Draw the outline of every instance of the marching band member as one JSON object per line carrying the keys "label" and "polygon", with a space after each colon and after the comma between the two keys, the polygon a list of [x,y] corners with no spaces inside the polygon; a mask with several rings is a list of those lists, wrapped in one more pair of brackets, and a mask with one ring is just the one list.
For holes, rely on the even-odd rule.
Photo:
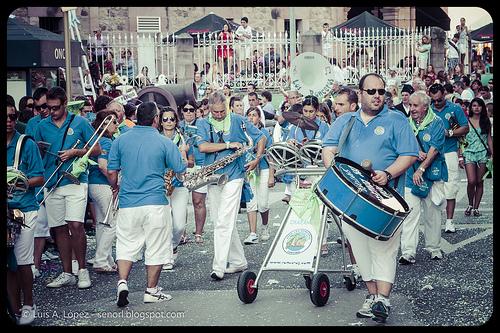
{"label": "marching band member", "polygon": [[[170,179],[170,183],[167,188],[167,194],[170,202],[172,217],[172,238],[171,242],[172,250],[167,262],[163,267],[163,270],[172,270],[177,256],[177,249],[186,227],[187,211],[189,192],[173,174]],[[182,134],[179,134],[177,113],[169,106],[161,108],[160,117],[159,130],[161,134],[170,139],[178,148],[181,154],[183,163],[189,168],[194,166],[194,156],[192,148],[185,144]]]}
{"label": "marching band member", "polygon": [[[375,175],[371,179],[376,183],[383,186],[390,182],[402,195],[404,183],[398,179],[418,158],[418,145],[406,118],[399,113],[391,112],[384,106],[385,82],[382,77],[372,72],[362,77],[359,83],[361,105],[361,109],[355,112],[342,115],[332,125],[323,143],[323,160],[326,167],[331,165],[335,154],[338,150],[339,140],[343,132],[351,121],[352,126],[340,151],[340,156],[350,159],[356,163],[361,164],[362,160],[368,159],[372,161]],[[397,258],[400,240],[400,232],[396,233],[389,241],[379,241],[364,234],[344,222],[342,227],[350,243],[362,276],[365,282],[369,293],[362,307],[357,313],[357,317],[370,317],[379,322],[384,322],[389,314],[390,306],[389,297],[395,277]]]}
{"label": "marching band member", "polygon": [[[24,193],[18,194],[14,193],[13,197],[7,201],[8,209],[18,209],[24,213],[24,223],[28,227],[23,227],[14,246],[14,255],[17,262],[17,271],[7,270],[7,289],[9,302],[16,316],[17,323],[22,325],[29,324],[35,319],[36,306],[33,301],[33,275],[31,267],[34,261],[34,247],[35,225],[37,222],[37,213],[39,206],[36,200],[35,193],[35,187],[44,185],[44,172],[42,160],[36,143],[31,139],[25,137],[20,149],[19,162],[17,169],[24,173],[28,179],[28,190]],[[17,119],[17,115],[14,109],[7,108],[7,119],[6,123],[7,131],[7,166],[13,166],[16,152],[16,148],[21,135],[15,129],[15,124]],[[23,301],[21,305],[21,290],[23,295]]]}
{"label": "marching band member", "polygon": [[[107,169],[108,177],[113,193],[113,197],[119,194],[119,209],[117,214],[116,231],[117,240],[116,245],[116,257],[118,265],[119,279],[117,286],[117,305],[122,308],[128,304],[128,287],[127,282],[133,263],[142,258],[142,249],[145,245],[145,262],[147,274],[147,287],[143,299],[144,303],[160,302],[170,300],[171,296],[162,292],[162,288],[157,286],[162,266],[170,255],[171,247],[171,210],[165,191],[164,175],[167,169],[171,169],[177,173],[184,173],[186,168],[179,151],[172,141],[159,134],[157,129],[159,121],[159,111],[155,102],[146,102],[139,105],[137,111],[137,124],[124,135],[119,136],[113,143],[110,150]],[[121,185],[117,186],[118,176],[118,171],[122,171]]]}
{"label": "marching band member", "polygon": [[[35,227],[34,264],[33,272],[35,278],[40,276],[40,272],[41,258],[44,251],[46,240],[50,235],[45,204],[39,206],[36,225]],[[34,104],[34,108],[39,114],[29,120],[27,124],[25,134],[35,137],[37,127],[41,121],[49,116],[49,112],[46,101],[46,96],[48,89],[44,87],[41,87],[36,89],[33,95]],[[43,192],[36,198],[39,203],[43,200]],[[35,188],[35,193],[39,192],[40,187]],[[44,159],[47,155],[42,155]]]}
{"label": "marching band member", "polygon": [[113,111],[118,114],[118,128],[116,132],[114,134],[115,138],[131,129],[132,128],[127,125],[125,114],[125,109],[123,105],[119,102],[117,100],[113,100],[106,105],[106,109]]}
{"label": "marching band member", "polygon": [[319,130],[308,130],[300,128],[295,125],[291,125],[288,136],[287,140],[293,140],[298,143],[303,143],[309,140],[322,140],[328,131],[329,127],[325,122],[321,120],[317,117],[317,113],[319,109],[319,101],[317,97],[310,95],[305,97],[302,103],[302,111],[304,116],[312,120],[319,126]]}
{"label": "marching band member", "polygon": [[[244,240],[244,244],[257,244],[259,239],[256,232],[257,230],[257,211],[259,211],[262,219],[262,232],[260,238],[263,241],[267,241],[270,237],[268,224],[269,218],[269,188],[273,188],[275,184],[274,173],[274,169],[270,166],[265,158],[261,158],[259,164],[254,171],[250,172],[249,181],[253,195],[253,197],[247,205],[247,214],[250,231],[250,235]],[[248,121],[258,128],[267,139],[265,149],[269,148],[272,144],[272,139],[267,129],[262,124],[260,118],[260,113],[258,109],[254,107],[250,107],[247,111],[247,115]]]}
{"label": "marching band member", "polygon": [[[203,244],[203,230],[206,219],[206,198],[208,190],[208,184],[192,191],[192,202],[194,211],[195,225],[195,243],[199,244]],[[183,130],[184,133],[188,133],[192,132],[186,127],[189,126],[196,127],[198,120],[195,114],[196,110],[196,106],[190,101],[186,101],[181,108],[184,119],[179,123],[179,127]],[[190,171],[188,168],[188,172],[195,172],[201,168],[204,164],[205,154],[199,151],[197,139],[192,144],[194,155],[194,165]],[[196,130],[193,133],[195,136]]]}
{"label": "marching band member", "polygon": [[[88,176],[86,172],[82,172],[78,179],[80,184],[73,184],[65,177],[57,184],[61,172],[69,168],[75,157],[81,157],[86,154],[92,142],[89,142],[94,132],[92,127],[88,121],[79,115],[69,114],[66,108],[67,102],[66,92],[61,87],[53,87],[46,93],[47,108],[50,112],[50,116],[41,121],[37,128],[35,136],[36,141],[44,141],[51,144],[49,151],[55,155],[59,153],[59,159],[63,164],[58,173],[49,180],[49,176],[53,173],[57,166],[57,161],[53,155],[45,157],[44,162],[45,171],[44,175],[48,182],[45,189],[45,203],[49,227],[54,231],[55,239],[63,266],[63,271],[57,278],[46,286],[50,288],[57,288],[67,285],[74,285],[76,281],[72,273],[72,250],[75,255],[79,265],[78,276],[78,288],[82,289],[89,288],[91,284],[89,272],[86,268],[86,262],[85,258],[87,245],[86,236],[84,228],[85,212],[87,204]],[[90,154],[94,157],[100,153],[100,147],[97,142]],[[79,139],[81,141],[77,147],[82,147],[88,142],[88,148],[72,148]],[[47,196],[49,190],[57,185],[51,195]]]}
{"label": "marching band member", "polygon": [[[96,247],[95,258],[93,262],[93,270],[99,273],[116,273],[117,271],[115,262],[112,255],[112,246],[116,236],[116,223],[110,218],[104,221],[110,203],[113,199],[109,182],[107,178],[107,171],[108,157],[111,146],[114,139],[113,135],[117,129],[117,115],[115,111],[103,110],[98,112],[92,125],[96,130],[109,115],[114,115],[116,118],[111,121],[103,135],[99,141],[101,148],[101,154],[97,157],[91,158],[99,164],[89,166],[89,196],[94,203],[96,219]],[[102,222],[106,222],[109,226],[105,226]],[[102,131],[107,124],[103,124]]]}
{"label": "marching band member", "polygon": [[[453,219],[456,201],[456,197],[458,193],[458,182],[459,184],[458,173],[459,164],[458,157],[458,137],[462,136],[467,134],[469,130],[468,121],[461,107],[445,99],[445,88],[440,84],[434,84],[429,87],[429,94],[432,100],[432,109],[434,113],[442,119],[445,129],[445,138],[444,154],[448,171],[448,180],[444,184],[445,197],[447,201],[446,208],[446,213],[447,217],[445,227],[445,232],[455,232],[455,227],[453,223]],[[457,124],[458,128],[452,129],[451,123]]]}
{"label": "marching band member", "polygon": [[[420,163],[416,163],[407,170],[405,184],[405,198],[411,211],[403,222],[401,236],[401,249],[402,255],[399,260],[400,264],[406,265],[415,263],[415,258],[419,237],[419,223],[422,210],[425,240],[425,247],[430,254],[431,259],[442,259],[442,254],[440,246],[441,234],[441,204],[444,199],[444,183],[447,179],[447,170],[445,161],[442,153],[445,141],[444,126],[441,119],[435,115],[430,106],[430,97],[422,91],[417,91],[409,97],[410,115],[410,125],[417,138],[420,147],[419,158]],[[429,171],[432,176],[428,176]]]}
{"label": "marching band member", "polygon": [[211,274],[212,279],[217,280],[223,279],[225,273],[233,273],[247,269],[247,262],[236,226],[236,220],[238,212],[245,172],[253,171],[257,166],[265,150],[265,138],[259,130],[246,119],[239,115],[227,112],[225,98],[222,92],[217,91],[209,96],[210,116],[206,119],[200,120],[198,124],[198,133],[201,137],[198,143],[200,152],[206,153],[205,167],[234,153],[235,150],[242,149],[244,144],[248,144],[248,135],[257,147],[256,159],[244,165],[242,156],[215,172],[218,174],[225,173],[228,177],[228,181],[224,186],[209,185],[209,192],[211,215],[214,225],[214,251],[213,270]]}

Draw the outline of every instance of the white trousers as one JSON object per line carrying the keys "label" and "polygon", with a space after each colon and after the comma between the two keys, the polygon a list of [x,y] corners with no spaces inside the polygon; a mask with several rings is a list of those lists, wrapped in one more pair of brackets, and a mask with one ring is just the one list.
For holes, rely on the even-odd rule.
{"label": "white trousers", "polygon": [[103,222],[109,205],[112,200],[112,192],[109,185],[101,184],[89,184],[89,196],[94,203],[96,223],[96,250],[94,268],[100,268],[108,265],[112,267],[114,264],[114,260],[112,254],[112,247],[116,237],[116,217],[112,220],[112,211],[110,211],[107,223],[111,225],[111,228],[100,223]]}
{"label": "white trousers", "polygon": [[444,183],[444,190],[446,200],[456,199],[459,189],[459,165],[458,156],[457,152],[450,152],[444,154],[448,172],[448,181]]}
{"label": "white trousers", "polygon": [[432,202],[430,193],[426,198],[421,198],[412,194],[410,188],[405,187],[405,199],[411,210],[409,214],[403,222],[401,236],[401,254],[415,257],[419,238],[419,230],[420,218],[422,217],[424,227],[425,245],[429,252],[430,251],[440,250],[441,230],[441,208]]}
{"label": "white trousers", "polygon": [[269,210],[269,190],[268,186],[269,174],[269,169],[264,169],[259,171],[260,173],[257,179],[257,184],[254,184],[254,182],[250,182],[251,190],[252,188],[253,197],[247,205],[247,212],[254,211],[259,211],[261,214]]}
{"label": "white trousers", "polygon": [[223,275],[228,263],[234,266],[243,266],[248,264],[243,249],[236,226],[236,221],[238,213],[243,184],[243,179],[236,179],[227,183],[222,187],[215,185],[209,185],[208,192],[210,215],[214,225],[214,251],[213,270]]}
{"label": "white trousers", "polygon": [[174,249],[179,243],[182,235],[186,227],[187,217],[187,207],[189,196],[189,192],[187,188],[183,187],[177,187],[173,189],[172,196],[168,197],[169,203],[171,207],[172,219],[172,245]]}
{"label": "white trousers", "polygon": [[397,263],[397,256],[399,248],[401,232],[400,227],[393,237],[386,241],[380,241],[366,235],[344,222],[342,226],[344,232],[351,245],[352,251],[357,263],[364,282],[374,280],[394,283]]}

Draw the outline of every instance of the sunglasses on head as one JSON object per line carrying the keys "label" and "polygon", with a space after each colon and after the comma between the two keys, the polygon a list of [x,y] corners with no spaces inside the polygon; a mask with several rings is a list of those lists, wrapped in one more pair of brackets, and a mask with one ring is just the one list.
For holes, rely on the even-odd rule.
{"label": "sunglasses on head", "polygon": [[438,92],[439,90],[440,92],[440,85],[431,85],[429,88],[429,92],[434,94]]}
{"label": "sunglasses on head", "polygon": [[17,113],[9,113],[11,114],[7,114],[9,120],[12,121],[16,121],[18,117]]}
{"label": "sunglasses on head", "polygon": [[162,121],[165,122],[170,121],[172,122],[176,121],[175,117],[165,117],[167,118],[162,118]]}
{"label": "sunglasses on head", "polygon": [[34,106],[35,109],[39,111],[42,109],[47,109],[47,104],[45,103],[41,105],[38,105]]}
{"label": "sunglasses on head", "polygon": [[361,90],[366,92],[369,95],[375,95],[375,94],[377,91],[379,95],[385,95],[386,91],[385,89],[361,89]]}
{"label": "sunglasses on head", "polygon": [[183,108],[183,111],[186,112],[195,112],[195,109],[193,108]]}

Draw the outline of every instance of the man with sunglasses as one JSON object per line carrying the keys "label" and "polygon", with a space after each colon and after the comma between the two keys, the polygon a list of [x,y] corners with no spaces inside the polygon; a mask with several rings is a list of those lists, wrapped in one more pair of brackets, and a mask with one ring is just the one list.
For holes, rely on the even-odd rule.
{"label": "man with sunglasses", "polygon": [[[397,190],[403,197],[404,191],[404,179],[406,170],[416,161],[419,155],[419,149],[417,141],[406,118],[401,112],[391,111],[384,104],[385,82],[379,74],[370,73],[361,78],[359,84],[361,108],[355,112],[346,113],[339,117],[332,125],[323,142],[323,159],[325,166],[330,166],[336,153],[356,163],[361,164],[363,160],[370,160],[373,166],[373,172],[372,181],[382,186],[387,184]],[[344,223],[342,227],[350,244],[361,274],[369,292],[361,309],[356,313],[357,317],[371,318],[378,322],[385,322],[390,310],[389,298],[395,278],[398,252],[400,243],[401,229],[390,239],[386,241],[380,241],[368,236],[349,225]],[[347,138],[340,148],[339,143],[341,137]]]}
{"label": "man with sunglasses", "polygon": [[[69,177],[62,177],[64,170],[72,171],[71,165],[76,159],[86,154],[96,138],[96,136],[90,141],[94,133],[94,129],[86,119],[78,115],[68,113],[67,107],[67,98],[65,90],[59,87],[53,87],[46,94],[46,107],[51,114],[38,124],[34,140],[48,142],[50,146],[44,160],[46,186],[44,190],[46,209],[49,227],[53,230],[63,267],[63,272],[55,279],[46,286],[50,288],[58,288],[64,286],[76,284],[76,280],[72,272],[72,250],[75,255],[79,265],[78,276],[78,288],[85,289],[91,286],[90,276],[86,266],[86,254],[87,244],[84,226],[88,187],[88,172],[82,172],[78,178],[79,184],[74,183]],[[97,142],[90,154],[95,157],[100,154],[100,147]],[[56,174],[50,178],[60,163],[63,163]],[[78,139],[80,143],[74,147]],[[86,143],[89,145],[83,148]],[[61,180],[58,184],[59,177]]]}
{"label": "man with sunglasses", "polygon": [[209,185],[208,189],[210,201],[211,217],[214,224],[214,257],[212,268],[211,278],[215,280],[222,280],[225,273],[235,273],[247,269],[247,262],[236,226],[236,220],[240,203],[245,173],[255,169],[259,163],[265,150],[266,139],[259,129],[249,122],[246,118],[236,114],[227,112],[225,97],[222,92],[216,91],[209,97],[210,115],[207,119],[203,119],[198,122],[198,133],[201,137],[198,142],[200,152],[205,153],[205,166],[209,166],[221,159],[225,158],[247,145],[250,137],[253,142],[253,146],[257,148],[256,158],[245,164],[245,154],[244,154],[221,169],[217,170],[216,174],[225,174],[229,177],[227,182],[224,186]]}
{"label": "man with sunglasses", "polygon": [[[35,187],[43,185],[43,166],[41,157],[36,144],[32,139],[25,138],[21,147],[17,169],[26,175],[28,182],[28,188],[26,192],[13,192],[13,197],[9,199],[7,203],[8,209],[19,209],[24,215],[24,223],[28,227],[23,227],[14,246],[13,251],[18,268],[8,267],[10,268],[7,272],[7,292],[10,305],[15,313],[16,319],[18,324],[30,324],[35,318],[36,305],[33,302],[33,274],[31,268],[33,263],[35,226],[37,219],[38,204],[35,197]],[[7,130],[7,167],[13,167],[18,143],[21,136],[15,128],[17,117],[15,109],[8,106],[7,111],[6,132]],[[23,302],[21,302],[21,290],[23,297]]]}
{"label": "man with sunglasses", "polygon": [[432,101],[432,109],[437,116],[442,119],[445,129],[445,143],[443,151],[447,167],[448,175],[448,180],[444,184],[445,197],[447,201],[446,208],[446,213],[447,217],[445,227],[445,232],[452,233],[456,231],[453,223],[453,219],[459,182],[458,177],[458,167],[459,169],[458,152],[459,146],[458,141],[458,137],[465,135],[469,132],[468,122],[464,112],[459,105],[453,103],[445,98],[445,88],[440,84],[433,84],[429,89],[429,94]]}
{"label": "man with sunglasses", "polygon": [[[129,292],[127,282],[133,263],[141,259],[143,247],[147,274],[147,288],[143,296],[144,303],[155,303],[171,300],[171,296],[162,292],[162,288],[157,285],[162,267],[171,256],[172,223],[171,210],[165,189],[164,174],[168,168],[179,174],[183,174],[186,168],[182,160],[180,151],[173,141],[161,135],[157,129],[159,122],[159,111],[155,102],[146,102],[139,105],[137,109],[137,124],[124,135],[120,135],[112,144],[109,154],[107,169],[107,176],[113,192],[113,198],[118,194],[119,206],[116,224],[116,257],[118,266],[119,280],[117,286],[117,305],[122,308],[129,303],[128,298]],[[121,173],[122,181],[118,186],[118,172]]]}

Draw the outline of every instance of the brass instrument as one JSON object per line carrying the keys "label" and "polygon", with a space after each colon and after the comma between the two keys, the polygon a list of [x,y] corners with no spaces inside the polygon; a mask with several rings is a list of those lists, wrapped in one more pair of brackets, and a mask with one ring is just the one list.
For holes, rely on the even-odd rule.
{"label": "brass instrument", "polygon": [[119,201],[118,196],[117,194],[116,197],[111,199],[107,209],[106,214],[103,221],[99,223],[107,227],[112,227],[112,225],[107,220],[111,221],[115,219],[116,214],[118,210],[118,205]]}
{"label": "brass instrument", "polygon": [[[170,169],[165,173],[164,177],[165,187],[167,191],[167,196],[171,196],[174,190],[174,188],[172,182],[175,175],[175,172],[171,169]],[[178,127],[176,127],[175,130],[179,135],[182,143],[185,146],[186,142],[182,133]]]}
{"label": "brass instrument", "polygon": [[[454,131],[460,127],[459,123],[454,114],[451,114],[449,120],[448,118],[449,125],[450,123],[450,128]],[[468,143],[466,140],[465,136],[459,136],[457,138],[459,142],[460,147],[462,150],[468,147]]]}
{"label": "brass instrument", "polygon": [[215,171],[219,170],[223,168],[231,163],[244,154],[250,151],[254,148],[252,139],[246,134],[245,124],[241,124],[249,141],[249,146],[245,145],[241,148],[237,150],[232,154],[214,162],[211,164],[202,168],[196,172],[191,174],[187,174],[184,178],[184,186],[190,191],[192,191],[209,184],[215,184],[221,186],[227,183],[228,177],[226,174],[215,174]]}

